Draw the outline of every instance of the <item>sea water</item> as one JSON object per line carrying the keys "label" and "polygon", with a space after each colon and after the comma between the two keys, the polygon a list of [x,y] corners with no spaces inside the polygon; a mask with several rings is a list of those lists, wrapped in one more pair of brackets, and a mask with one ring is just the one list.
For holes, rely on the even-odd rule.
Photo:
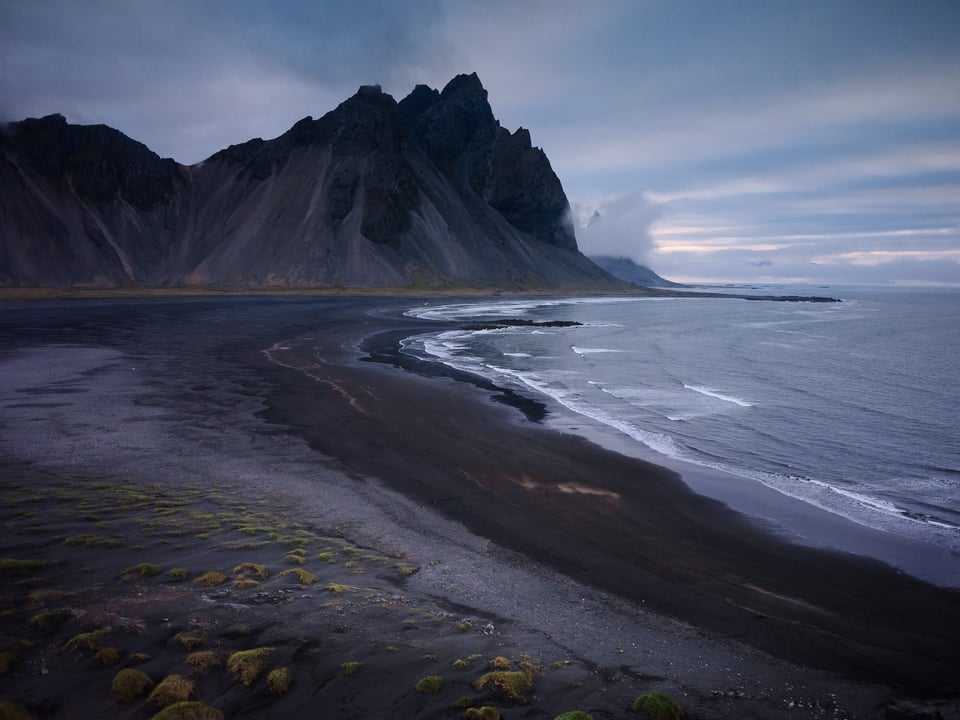
{"label": "sea water", "polygon": [[512,327],[490,330],[449,330],[408,338],[404,350],[545,398],[557,410],[576,414],[665,457],[719,470],[743,482],[757,482],[858,524],[930,543],[960,554],[960,291],[939,289],[777,288],[774,293],[830,295],[842,299],[840,303],[779,302],[728,298],[628,298],[530,299],[426,306],[407,313],[422,318],[469,322],[521,317],[532,321],[573,320],[583,324],[575,327]]}

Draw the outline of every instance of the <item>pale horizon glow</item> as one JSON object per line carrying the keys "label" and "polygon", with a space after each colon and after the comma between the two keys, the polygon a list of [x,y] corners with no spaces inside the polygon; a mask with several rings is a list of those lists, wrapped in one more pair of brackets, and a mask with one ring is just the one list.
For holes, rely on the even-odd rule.
{"label": "pale horizon glow", "polygon": [[193,165],[231,144],[280,135],[305,116],[321,117],[366,84],[379,84],[399,101],[421,83],[440,89],[457,73],[478,72],[495,115],[506,129],[528,128],[534,144],[545,150],[569,197],[582,252],[628,256],[677,281],[950,285],[960,282],[960,3],[938,0],[912,4],[894,0],[788,3],[676,0],[671,2],[446,0],[401,3],[390,0],[277,0],[268,6],[251,0],[209,5],[176,0],[117,3],[112,0],[0,0],[0,123],[61,112],[73,124],[108,124],[165,156]]}

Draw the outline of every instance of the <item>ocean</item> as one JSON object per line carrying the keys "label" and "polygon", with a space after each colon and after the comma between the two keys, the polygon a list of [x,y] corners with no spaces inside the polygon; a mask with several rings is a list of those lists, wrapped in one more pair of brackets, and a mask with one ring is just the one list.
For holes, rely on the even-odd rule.
{"label": "ocean", "polygon": [[586,425],[634,446],[640,455],[721,471],[729,484],[756,483],[863,526],[926,543],[960,558],[960,291],[940,289],[774,288],[732,291],[840,297],[841,303],[802,303],[703,298],[615,298],[529,299],[429,305],[408,311],[410,316],[465,322],[515,318],[537,321],[574,320],[583,326],[555,328],[518,327],[490,330],[452,330],[406,338],[402,351],[491,379],[495,383],[546,400],[554,415],[584,420]]}

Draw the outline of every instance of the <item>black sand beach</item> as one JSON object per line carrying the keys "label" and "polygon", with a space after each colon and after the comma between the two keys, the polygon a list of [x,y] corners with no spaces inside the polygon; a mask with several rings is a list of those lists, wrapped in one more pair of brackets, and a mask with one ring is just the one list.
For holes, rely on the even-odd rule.
{"label": "black sand beach", "polygon": [[[692,493],[676,473],[534,423],[544,410],[531,398],[519,398],[397,358],[396,340],[425,326],[398,314],[412,299],[237,299],[8,303],[0,313],[3,427],[4,558],[46,562],[42,568],[5,578],[2,634],[13,658],[0,680],[0,700],[23,705],[37,717],[152,717],[156,706],[115,704],[110,697],[111,678],[140,652],[152,657],[138,665],[155,681],[174,672],[190,675],[177,634],[200,628],[207,646],[225,659],[235,650],[274,646],[275,665],[292,668],[296,684],[285,696],[271,695],[263,677],[246,688],[222,668],[208,677],[195,676],[194,697],[232,717],[295,717],[310,708],[332,717],[462,717],[461,695],[500,709],[504,717],[553,717],[564,710],[585,709],[597,718],[630,716],[629,703],[650,689],[672,695],[692,717],[909,717],[925,711],[957,714],[960,594],[919,581],[874,560],[791,544],[716,501]],[[495,656],[506,656],[534,680],[525,704],[474,686]],[[64,648],[79,632],[108,628],[117,635],[118,661],[107,668],[90,653]],[[414,690],[420,677],[435,674],[445,677],[445,689],[434,697]],[[262,565],[268,577],[237,583],[243,564]],[[229,577],[211,589],[191,582],[211,569]],[[53,630],[30,623],[41,612],[62,613]],[[163,568],[156,577],[129,572],[142,561]],[[315,583],[293,583],[291,567],[312,572]],[[341,663],[361,661],[364,673],[344,678]],[[78,544],[65,541],[83,534],[114,540]],[[176,566],[190,571],[177,582],[167,573]],[[119,607],[109,619],[105,597]]]}

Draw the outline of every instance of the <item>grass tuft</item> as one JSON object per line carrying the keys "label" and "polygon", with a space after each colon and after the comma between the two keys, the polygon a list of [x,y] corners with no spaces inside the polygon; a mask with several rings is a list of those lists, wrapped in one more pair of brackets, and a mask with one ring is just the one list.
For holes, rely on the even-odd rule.
{"label": "grass tuft", "polygon": [[73,617],[72,613],[65,611],[45,611],[32,616],[29,621],[31,625],[39,630],[46,632],[55,630],[65,622]]}
{"label": "grass tuft", "polygon": [[155,704],[161,708],[165,708],[176,703],[187,701],[194,690],[194,682],[182,676],[174,674],[166,677],[155,687],[147,698],[147,702]]}
{"label": "grass tuft", "polygon": [[203,574],[194,579],[193,584],[210,587],[219,585],[227,581],[228,578],[226,574],[218,571],[211,571]]}
{"label": "grass tuft", "polygon": [[668,696],[658,692],[647,692],[635,700],[629,708],[634,712],[644,712],[650,720],[682,720],[684,712],[681,706]]}
{"label": "grass tuft", "polygon": [[204,645],[206,641],[205,637],[200,633],[187,631],[183,631],[176,634],[175,639],[181,643],[186,649],[192,651],[196,650]]}
{"label": "grass tuft", "polygon": [[497,656],[491,660],[490,665],[496,670],[511,670],[513,667],[513,662],[504,656]]}
{"label": "grass tuft", "polygon": [[428,695],[438,695],[443,686],[443,678],[438,675],[431,675],[423,678],[416,684],[415,688],[417,692]]}
{"label": "grass tuft", "polygon": [[470,708],[466,710],[463,716],[464,720],[501,720],[501,716],[500,712],[497,708],[490,706],[483,706],[479,708]]}
{"label": "grass tuft", "polygon": [[167,707],[157,714],[153,716],[152,720],[224,720],[224,716],[222,712],[217,709],[196,701],[185,701],[175,703]]}
{"label": "grass tuft", "polygon": [[64,650],[71,651],[71,650],[84,648],[91,651],[96,651],[98,648],[97,640],[109,631],[109,629],[102,629],[94,631],[79,634],[73,637],[65,643]]}
{"label": "grass tuft", "polygon": [[194,674],[198,677],[204,677],[210,674],[214,670],[222,666],[223,662],[221,657],[215,651],[206,650],[194,652],[188,655],[185,661],[193,670]]}
{"label": "grass tuft", "polygon": [[523,671],[493,671],[485,674],[474,684],[477,689],[484,689],[488,687],[492,687],[508,700],[519,703],[525,703],[533,688],[533,678],[530,673]]}
{"label": "grass tuft", "polygon": [[120,704],[131,704],[147,693],[153,687],[154,683],[145,672],[134,669],[128,668],[120,671],[115,675],[112,685],[112,693],[115,701]]}
{"label": "grass tuft", "polygon": [[287,667],[280,667],[270,671],[267,676],[267,682],[270,693],[274,695],[282,695],[287,693],[292,688],[293,682],[293,672]]}
{"label": "grass tuft", "polygon": [[144,577],[151,577],[161,574],[162,570],[157,565],[145,562],[128,568],[124,572],[124,579],[132,579],[137,576]]}
{"label": "grass tuft", "polygon": [[267,657],[275,651],[275,647],[262,647],[249,650],[235,652],[228,658],[227,667],[242,684],[248,687],[252,685],[262,673],[265,666]]}
{"label": "grass tuft", "polygon": [[362,664],[361,662],[353,661],[348,661],[350,662],[345,662],[341,665],[341,669],[344,675],[348,677],[351,677],[355,675],[360,671]]}
{"label": "grass tuft", "polygon": [[34,720],[35,716],[28,711],[26,707],[15,703],[4,701],[0,701],[0,717],[3,720]]}
{"label": "grass tuft", "polygon": [[268,570],[264,565],[251,562],[245,562],[234,567],[232,572],[236,575],[255,575],[264,581],[268,576]]}
{"label": "grass tuft", "polygon": [[286,561],[292,564],[301,565],[305,563],[307,552],[304,548],[298,548],[287,553],[284,557]]}
{"label": "grass tuft", "polygon": [[301,568],[289,568],[278,573],[277,577],[285,577],[294,576],[300,585],[311,585],[317,581],[317,577],[308,571]]}
{"label": "grass tuft", "polygon": [[37,571],[46,566],[46,563],[41,561],[24,559],[0,558],[0,572],[21,575],[29,574]]}
{"label": "grass tuft", "polygon": [[118,650],[114,647],[105,647],[99,649],[95,654],[95,658],[105,667],[110,667],[118,663],[120,658]]}
{"label": "grass tuft", "polygon": [[189,577],[190,573],[187,569],[181,568],[174,568],[169,571],[168,574],[173,580],[177,581],[181,581],[185,580]]}
{"label": "grass tuft", "polygon": [[593,720],[593,716],[586,712],[577,710],[579,711],[570,711],[562,713],[553,720]]}

